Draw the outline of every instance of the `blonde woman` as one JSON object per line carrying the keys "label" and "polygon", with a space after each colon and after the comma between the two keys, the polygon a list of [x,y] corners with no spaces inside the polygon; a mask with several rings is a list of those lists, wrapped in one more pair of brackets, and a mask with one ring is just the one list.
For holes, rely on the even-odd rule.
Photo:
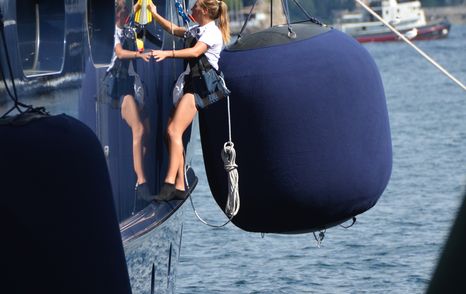
{"label": "blonde woman", "polygon": [[[119,75],[127,78],[118,80],[118,89],[112,98],[118,99],[121,106],[121,116],[131,129],[133,145],[133,165],[137,180],[135,188],[136,197],[150,202],[154,197],[150,192],[146,177],[144,170],[143,159],[143,148],[144,126],[141,117],[142,102],[135,99],[134,82],[134,77],[136,74],[130,61],[139,58],[148,63],[151,58],[151,53],[140,53],[134,46],[130,46],[128,40],[125,40],[123,30],[127,17],[129,16],[131,7],[127,6],[125,1],[118,0],[116,10],[116,23],[114,39],[114,51],[111,63],[107,72],[120,71]],[[126,73],[122,75],[122,70]]]}
{"label": "blonde woman", "polygon": [[[188,32],[195,40],[190,47],[178,50],[158,50],[152,51],[152,56],[159,62],[169,58],[177,58],[186,59],[189,63],[185,73],[185,83],[182,96],[176,104],[173,116],[169,122],[167,129],[169,144],[169,165],[164,185],[161,189],[160,194],[155,197],[156,200],[167,201],[174,199],[181,200],[186,198],[184,179],[184,163],[182,135],[193,120],[198,110],[208,106],[211,101],[201,98],[202,81],[199,70],[196,65],[204,54],[210,65],[217,70],[221,51],[230,38],[230,32],[228,20],[228,7],[223,1],[213,0],[197,0],[191,9],[192,17],[199,24]],[[157,13],[155,5],[150,3],[149,8],[155,20],[168,32],[183,38],[187,32],[186,28],[177,26]]]}

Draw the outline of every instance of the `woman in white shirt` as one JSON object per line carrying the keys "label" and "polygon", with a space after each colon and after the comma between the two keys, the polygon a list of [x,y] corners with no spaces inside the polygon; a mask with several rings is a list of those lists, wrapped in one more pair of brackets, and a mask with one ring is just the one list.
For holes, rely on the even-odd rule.
{"label": "woman in white shirt", "polygon": [[119,79],[118,88],[113,98],[118,100],[121,105],[121,116],[132,130],[133,152],[133,164],[137,179],[135,190],[137,197],[144,200],[149,201],[153,198],[149,190],[144,170],[143,161],[143,148],[142,141],[144,133],[144,128],[141,120],[140,113],[141,102],[136,101],[134,87],[134,77],[135,73],[131,61],[133,59],[140,58],[147,62],[151,59],[151,53],[145,53],[137,51],[137,48],[129,48],[123,34],[123,28],[130,11],[130,8],[126,6],[125,1],[118,1],[116,11],[116,23],[114,40],[114,54],[110,65],[108,71],[125,71],[127,75],[119,74],[128,78],[126,79]]}
{"label": "woman in white shirt", "polygon": [[[185,84],[182,97],[177,103],[172,117],[168,125],[167,130],[169,141],[169,151],[170,157],[168,170],[165,179],[165,183],[160,192],[155,198],[157,200],[162,200],[166,201],[174,199],[182,200],[186,198],[184,179],[184,164],[182,136],[184,132],[193,120],[198,110],[207,106],[209,102],[206,102],[199,94],[198,88],[199,77],[195,76],[192,69],[193,61],[197,61],[204,54],[211,66],[218,70],[218,62],[223,45],[229,42],[230,34],[228,19],[228,7],[223,1],[213,0],[197,0],[191,10],[192,16],[199,26],[194,28],[191,32],[197,41],[192,47],[178,50],[158,50],[152,51],[152,56],[159,62],[167,58],[178,58],[187,59],[191,66],[188,66],[185,78]],[[161,16],[157,13],[155,5],[150,3],[149,8],[156,21],[169,33],[173,32],[174,36],[184,37],[186,32],[186,28],[177,26]]]}

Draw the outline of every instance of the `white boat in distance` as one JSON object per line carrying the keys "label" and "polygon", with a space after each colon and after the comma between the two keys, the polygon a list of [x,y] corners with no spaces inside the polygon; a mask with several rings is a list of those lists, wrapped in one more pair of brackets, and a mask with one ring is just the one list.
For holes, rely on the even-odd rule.
{"label": "white boat in distance", "polygon": [[[446,20],[440,20],[431,22],[427,22],[424,10],[422,9],[420,1],[402,1],[390,0],[374,1],[368,0],[368,5],[379,15],[402,33],[409,39],[416,40],[426,40],[444,38],[448,36],[451,24]],[[334,26],[338,29],[352,36],[362,43],[367,42],[373,42],[396,41],[400,38],[385,26],[372,15],[365,11],[361,10],[356,11],[344,13],[339,16],[337,22]]]}

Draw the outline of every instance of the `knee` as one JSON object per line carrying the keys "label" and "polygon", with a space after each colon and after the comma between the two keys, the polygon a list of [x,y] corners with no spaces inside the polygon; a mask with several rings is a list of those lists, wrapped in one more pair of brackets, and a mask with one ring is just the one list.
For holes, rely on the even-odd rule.
{"label": "knee", "polygon": [[137,141],[141,141],[144,134],[144,127],[142,123],[137,123],[133,128],[133,140]]}
{"label": "knee", "polygon": [[178,129],[171,123],[170,123],[167,128],[167,135],[170,141],[175,142],[180,139],[182,135]]}

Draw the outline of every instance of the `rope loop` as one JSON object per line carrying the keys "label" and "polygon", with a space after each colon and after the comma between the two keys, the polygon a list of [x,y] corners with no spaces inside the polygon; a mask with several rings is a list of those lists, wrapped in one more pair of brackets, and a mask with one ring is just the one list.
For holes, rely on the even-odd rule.
{"label": "rope loop", "polygon": [[325,237],[326,230],[325,229],[320,231],[319,230],[319,234],[317,236],[315,232],[313,232],[314,237],[316,241],[316,245],[319,249],[320,248],[323,241]]}
{"label": "rope loop", "polygon": [[225,209],[225,213],[231,218],[235,216],[238,213],[240,204],[239,195],[239,176],[237,170],[238,166],[235,161],[236,159],[236,152],[234,148],[234,143],[228,140],[224,145],[224,147],[221,153],[221,156],[224,163],[224,168],[228,175],[228,196],[226,205]]}
{"label": "rope loop", "polygon": [[224,147],[221,154],[222,159],[224,163],[224,167],[227,172],[231,172],[236,169],[238,168],[238,166],[235,162],[236,158],[236,152],[234,148],[234,143],[229,141],[224,144]]}

